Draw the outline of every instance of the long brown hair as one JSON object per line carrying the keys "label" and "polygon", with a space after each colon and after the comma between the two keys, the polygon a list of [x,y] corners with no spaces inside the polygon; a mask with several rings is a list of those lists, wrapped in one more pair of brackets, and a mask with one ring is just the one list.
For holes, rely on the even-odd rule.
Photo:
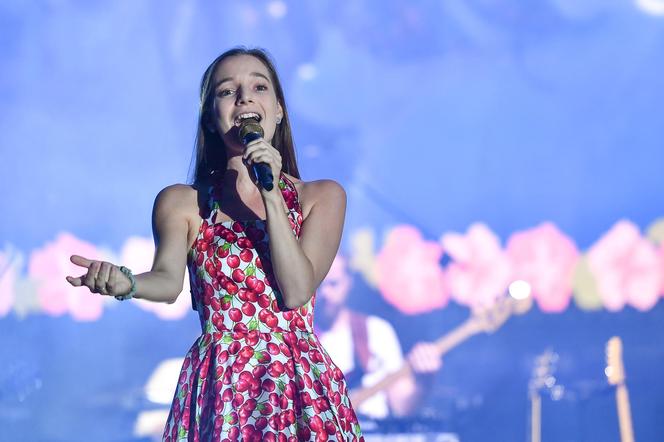
{"label": "long brown hair", "polygon": [[227,167],[226,147],[220,135],[209,130],[208,126],[214,94],[212,80],[217,67],[226,58],[239,55],[250,55],[260,60],[268,70],[274,87],[277,99],[283,110],[283,117],[281,123],[277,125],[271,144],[280,152],[282,159],[282,170],[289,175],[300,178],[295,155],[294,146],[284,93],[273,62],[268,53],[264,49],[256,48],[235,47],[221,54],[208,66],[203,75],[200,88],[200,105],[197,132],[195,142],[193,162],[195,161],[192,181],[194,185],[207,184],[223,176]]}

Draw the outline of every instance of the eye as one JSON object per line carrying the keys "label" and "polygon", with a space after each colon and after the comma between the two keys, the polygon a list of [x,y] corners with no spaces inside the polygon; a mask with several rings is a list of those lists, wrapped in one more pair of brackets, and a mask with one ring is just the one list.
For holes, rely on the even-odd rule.
{"label": "eye", "polygon": [[267,85],[261,84],[260,84],[256,86],[256,90],[262,92],[267,91],[268,89]]}
{"label": "eye", "polygon": [[232,95],[235,91],[231,89],[222,89],[218,90],[216,95],[219,97],[226,97]]}

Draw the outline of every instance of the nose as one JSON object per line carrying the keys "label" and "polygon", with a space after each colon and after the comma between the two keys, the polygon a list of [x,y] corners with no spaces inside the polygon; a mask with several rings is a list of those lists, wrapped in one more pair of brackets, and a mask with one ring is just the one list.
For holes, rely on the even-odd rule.
{"label": "nose", "polygon": [[239,104],[245,104],[251,102],[253,102],[253,95],[250,88],[241,87],[238,91],[236,96],[238,105]]}

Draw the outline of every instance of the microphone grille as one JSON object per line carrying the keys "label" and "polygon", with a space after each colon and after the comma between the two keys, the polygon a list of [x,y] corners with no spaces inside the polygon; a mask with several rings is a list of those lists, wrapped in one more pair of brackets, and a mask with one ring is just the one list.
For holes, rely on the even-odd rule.
{"label": "microphone grille", "polygon": [[263,129],[260,125],[257,120],[253,118],[249,118],[242,121],[239,130],[239,136],[241,140],[244,140],[246,136],[253,133],[258,135],[259,137],[263,137],[264,133]]}

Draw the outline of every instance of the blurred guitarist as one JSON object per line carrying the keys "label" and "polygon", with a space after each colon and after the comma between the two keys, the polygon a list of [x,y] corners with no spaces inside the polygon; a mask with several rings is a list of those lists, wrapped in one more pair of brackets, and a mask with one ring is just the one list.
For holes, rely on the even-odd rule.
{"label": "blurred guitarist", "polygon": [[[390,323],[376,316],[358,313],[347,306],[346,300],[354,285],[354,279],[348,271],[345,258],[341,255],[337,255],[327,276],[317,291],[314,323],[318,336],[334,362],[344,373],[350,390],[372,386],[389,374],[398,370],[404,364],[404,356],[395,331]],[[402,417],[414,414],[435,373],[442,367],[442,360],[437,354],[432,344],[428,342],[418,342],[406,357],[414,373],[400,379],[383,391],[377,393],[359,406],[355,408],[358,413],[374,419],[383,419],[389,417]]]}

